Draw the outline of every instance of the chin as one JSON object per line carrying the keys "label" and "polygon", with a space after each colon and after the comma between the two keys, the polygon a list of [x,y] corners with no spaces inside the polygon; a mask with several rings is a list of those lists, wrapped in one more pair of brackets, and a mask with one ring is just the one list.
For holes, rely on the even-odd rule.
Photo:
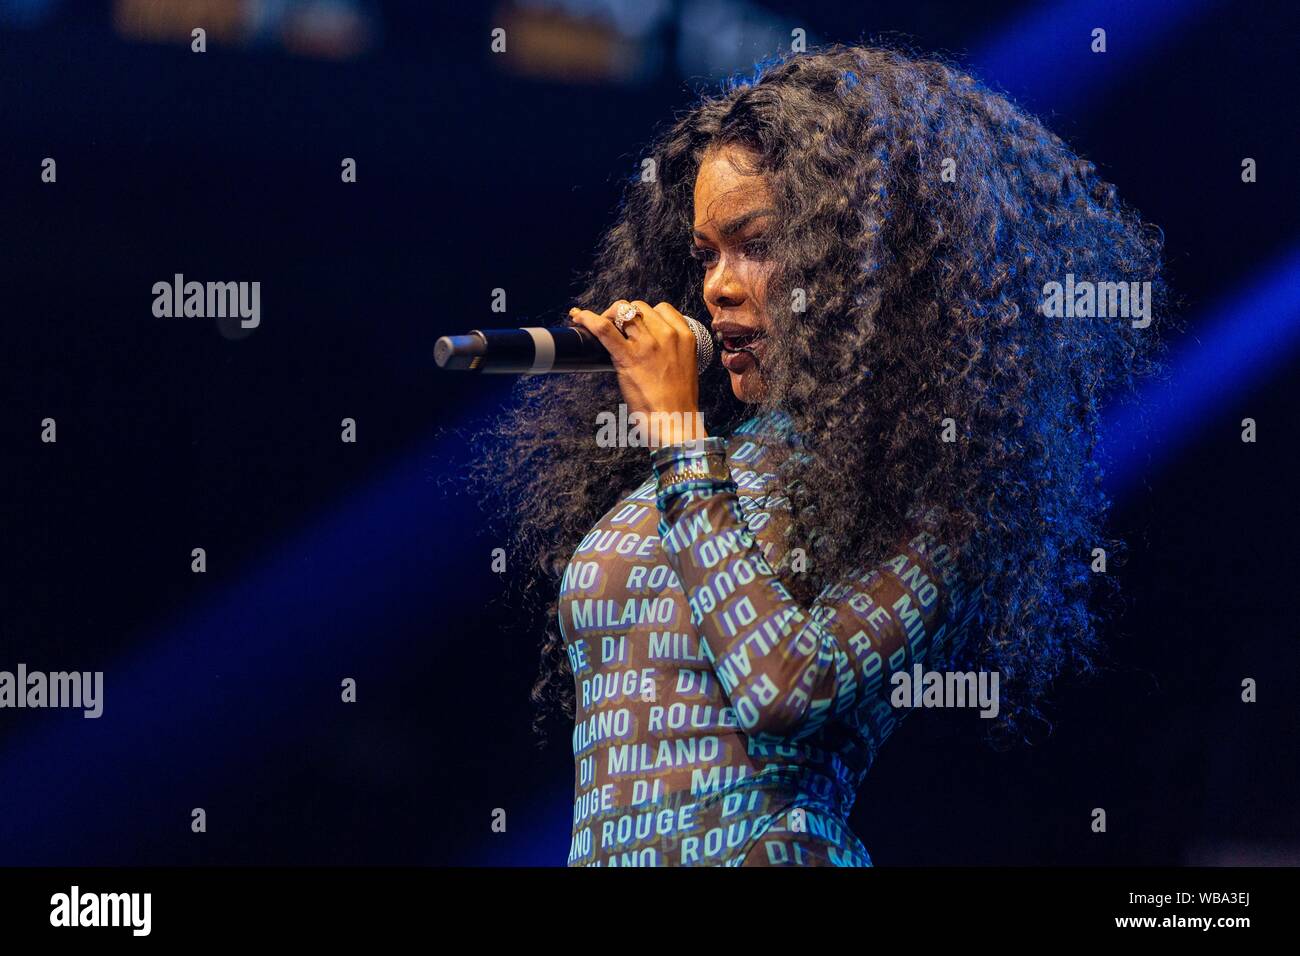
{"label": "chin", "polygon": [[756,403],[761,400],[762,389],[756,375],[751,371],[740,374],[729,373],[730,382],[733,393],[738,400],[747,403]]}

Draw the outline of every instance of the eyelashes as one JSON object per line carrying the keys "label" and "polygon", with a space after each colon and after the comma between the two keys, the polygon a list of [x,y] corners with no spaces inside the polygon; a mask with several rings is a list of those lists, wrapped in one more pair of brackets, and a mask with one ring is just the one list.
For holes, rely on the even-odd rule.
{"label": "eyelashes", "polygon": [[[754,261],[764,260],[769,255],[770,247],[766,240],[759,238],[753,238],[740,245],[741,254],[747,259]],[[717,263],[718,254],[716,250],[696,245],[691,245],[689,255],[702,267],[707,269]]]}
{"label": "eyelashes", "polygon": [[694,261],[702,267],[707,268],[715,263],[717,254],[715,250],[693,245],[690,248],[689,254]]}

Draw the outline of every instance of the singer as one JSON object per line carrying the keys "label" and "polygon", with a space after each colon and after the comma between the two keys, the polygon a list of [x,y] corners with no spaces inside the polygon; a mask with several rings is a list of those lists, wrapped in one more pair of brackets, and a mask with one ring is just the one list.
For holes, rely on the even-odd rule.
{"label": "singer", "polygon": [[[475,472],[510,518],[516,552],[536,557],[528,592],[551,599],[535,701],[574,718],[575,796],[569,865],[867,866],[872,859],[847,822],[857,792],[887,738],[919,702],[905,686],[912,671],[996,673],[1002,699],[985,720],[961,709],[943,719],[977,721],[994,745],[1023,739],[1045,722],[1040,706],[1049,684],[1066,671],[1087,671],[1099,653],[1095,550],[1119,547],[1103,536],[1106,507],[1096,452],[1101,404],[1157,367],[1156,324],[1041,309],[1045,287],[1070,275],[1096,283],[1151,282],[1155,314],[1163,318],[1162,235],[1117,199],[1114,188],[1040,123],[952,66],[886,49],[838,46],[784,57],[694,106],[650,147],[655,176],[633,184],[570,316],[609,350],[616,375],[535,376],[521,381],[515,407],[491,429]],[[596,442],[597,417],[623,404],[643,414],[701,414],[708,433],[669,432],[651,449]],[[724,366],[698,371],[687,316],[710,316]],[[864,823],[878,829],[907,808],[872,805]]]}

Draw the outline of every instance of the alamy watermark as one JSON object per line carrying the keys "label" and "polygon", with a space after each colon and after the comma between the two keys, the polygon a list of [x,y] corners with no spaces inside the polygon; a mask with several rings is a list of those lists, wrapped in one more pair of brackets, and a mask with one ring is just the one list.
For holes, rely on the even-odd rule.
{"label": "alamy watermark", "polygon": [[1043,300],[1039,309],[1044,316],[1051,318],[1089,318],[1093,317],[1112,318],[1131,318],[1133,328],[1146,328],[1151,323],[1152,287],[1151,281],[1135,282],[1108,282],[1076,281],[1073,273],[1067,273],[1064,283],[1052,281],[1043,285]]}
{"label": "alamy watermark", "polygon": [[54,927],[129,927],[134,936],[149,936],[151,931],[151,908],[152,896],[150,892],[114,893],[82,893],[78,885],[72,885],[68,893],[57,893],[51,896],[50,924]]}
{"label": "alamy watermark", "polygon": [[980,708],[980,718],[993,719],[1000,713],[999,671],[925,671],[919,662],[913,666],[912,672],[898,671],[891,676],[890,682],[893,687],[890,697],[891,704],[896,708]]}
{"label": "alamy watermark", "polygon": [[628,412],[626,403],[619,403],[618,412],[602,411],[596,415],[596,442],[599,447],[654,447],[702,438],[706,435],[702,412]]}
{"label": "alamy watermark", "polygon": [[103,710],[103,672],[54,672],[28,671],[25,664],[18,663],[15,672],[0,669],[0,708],[71,708],[84,709],[84,718],[100,718]]}
{"label": "alamy watermark", "polygon": [[174,274],[172,282],[160,281],[153,284],[152,291],[154,295],[153,315],[160,318],[185,317],[210,318],[241,318],[240,326],[246,329],[256,328],[260,323],[260,281],[216,282],[185,281],[183,274]]}

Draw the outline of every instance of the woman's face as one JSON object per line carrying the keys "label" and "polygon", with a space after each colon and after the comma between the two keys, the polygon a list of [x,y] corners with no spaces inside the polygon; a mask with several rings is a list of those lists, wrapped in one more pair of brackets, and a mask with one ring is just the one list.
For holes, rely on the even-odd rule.
{"label": "woman's face", "polygon": [[770,269],[764,237],[774,222],[771,195],[762,176],[739,173],[735,164],[749,155],[740,146],[728,145],[707,152],[699,170],[694,189],[694,246],[692,253],[703,270],[703,297],[711,314],[713,330],[721,340],[723,365],[727,368],[734,394],[743,402],[756,402],[761,396],[761,369],[770,324],[765,309],[765,288]]}

